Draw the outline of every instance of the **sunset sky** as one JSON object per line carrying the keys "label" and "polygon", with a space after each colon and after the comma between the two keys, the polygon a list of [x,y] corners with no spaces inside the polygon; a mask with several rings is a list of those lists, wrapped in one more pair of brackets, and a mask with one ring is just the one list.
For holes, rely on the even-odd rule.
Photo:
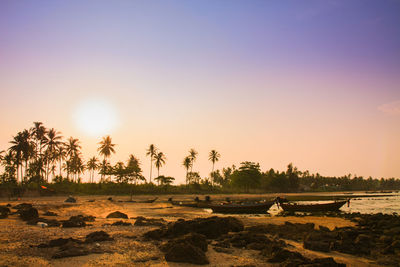
{"label": "sunset sky", "polygon": [[329,176],[338,176],[350,173],[364,176],[400,178],[400,4],[399,0],[367,1],[214,1],[13,1],[1,0],[0,8],[0,150],[7,149],[12,136],[23,129],[32,127],[34,121],[42,121],[46,127],[60,130],[65,138],[72,136],[81,140],[85,159],[97,154],[97,144],[103,135],[110,134],[118,152],[110,158],[113,163],[127,160],[129,154],[135,154],[141,161],[145,177],[149,175],[149,158],[145,156],[146,148],[153,143],[167,155],[166,166],[161,169],[161,174],[175,177],[179,183],[184,181],[185,171],[181,163],[191,147],[200,152],[193,168],[204,178],[212,169],[207,155],[212,148],[222,154],[216,169],[247,161],[259,162],[263,171],[271,168],[282,170],[291,162],[300,169]]}

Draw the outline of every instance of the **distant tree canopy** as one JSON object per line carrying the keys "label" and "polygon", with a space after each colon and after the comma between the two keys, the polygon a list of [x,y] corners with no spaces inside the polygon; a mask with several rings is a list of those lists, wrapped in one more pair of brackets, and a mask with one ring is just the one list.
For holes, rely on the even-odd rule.
{"label": "distant tree canopy", "polygon": [[[48,129],[40,122],[34,122],[33,127],[21,131],[11,138],[9,149],[0,150],[0,194],[5,191],[22,192],[25,187],[40,189],[42,184],[46,187],[53,187],[54,191],[62,192],[101,193],[126,193],[139,192],[154,193],[179,192],[183,193],[194,192],[236,193],[247,192],[284,192],[325,191],[400,190],[400,180],[394,178],[386,179],[382,178],[378,179],[348,174],[340,177],[324,177],[318,173],[312,174],[308,171],[300,171],[292,163],[288,164],[285,171],[270,169],[263,172],[259,163],[243,161],[237,169],[235,165],[215,170],[215,164],[221,156],[219,152],[213,149],[208,153],[208,159],[212,164],[211,173],[206,177],[193,170],[193,166],[199,154],[193,147],[182,161],[182,179],[185,178],[185,185],[172,185],[175,178],[168,176],[160,175],[160,170],[166,163],[166,156],[154,144],[150,145],[146,152],[150,159],[150,174],[148,183],[143,175],[139,159],[132,155],[125,161],[119,161],[113,165],[110,159],[111,155],[115,153],[115,147],[110,136],[106,136],[100,141],[98,150],[100,159],[94,156],[85,161],[81,151],[82,147],[79,139],[71,137],[63,140],[61,133],[52,128]],[[151,180],[153,163],[157,170],[158,176],[154,179],[159,185],[153,184]],[[82,183],[82,177],[86,171],[89,175],[89,183]],[[96,174],[100,174],[102,179],[96,184],[97,179]]]}
{"label": "distant tree canopy", "polygon": [[234,187],[243,188],[247,193],[250,189],[259,187],[259,186],[261,182],[262,174],[260,170],[260,165],[257,163],[251,162],[245,161],[247,162],[242,162],[241,165],[238,170],[235,170],[231,176],[232,184]]}

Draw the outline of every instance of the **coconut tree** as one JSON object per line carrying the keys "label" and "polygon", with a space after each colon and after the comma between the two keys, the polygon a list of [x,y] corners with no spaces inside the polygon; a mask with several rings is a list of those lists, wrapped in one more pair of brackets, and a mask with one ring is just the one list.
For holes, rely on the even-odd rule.
{"label": "coconut tree", "polygon": [[191,160],[191,173],[192,171],[192,167],[193,169],[194,162],[197,158],[198,152],[192,148],[192,149],[189,150],[189,157]]}
{"label": "coconut tree", "polygon": [[212,163],[212,173],[214,172],[214,168],[215,162],[219,161],[220,155],[221,157],[220,153],[215,150],[211,150],[209,154],[209,159]]}
{"label": "coconut tree", "polygon": [[146,155],[149,156],[150,156],[150,163],[151,161],[150,168],[150,179],[149,181],[151,184],[152,180],[151,182],[152,176],[152,162],[157,152],[157,149],[154,144],[151,144],[147,150]]}
{"label": "coconut tree", "polygon": [[[115,152],[115,148],[114,150],[115,144],[112,143],[112,140],[110,136],[106,136],[105,138],[104,136],[102,141],[98,143],[100,146],[98,149],[99,154],[103,156],[104,158],[103,162],[107,162],[107,158],[109,158],[113,152],[114,154]],[[102,176],[102,180],[104,177],[104,173]]]}
{"label": "coconut tree", "polygon": [[34,149],[34,145],[31,140],[31,136],[28,130],[24,130],[23,132],[19,132],[10,142],[12,145],[9,149],[14,152],[15,152],[17,162],[16,160],[17,171],[19,166],[21,167],[21,182],[24,177],[23,172],[22,161],[25,161],[25,172],[28,168],[28,162],[31,157],[33,154]]}
{"label": "coconut tree", "polygon": [[57,158],[57,149],[62,146],[63,146],[62,137],[59,132],[52,128],[47,133],[43,142],[48,156],[47,158],[46,175],[46,179],[48,183],[48,179],[50,164],[54,165],[54,163]]}
{"label": "coconut tree", "polygon": [[184,158],[182,165],[185,167],[186,171],[186,184],[188,184],[188,176],[189,168],[190,168],[192,164],[192,160],[191,160],[190,156],[188,156]]}
{"label": "coconut tree", "polygon": [[72,137],[70,137],[67,141],[66,145],[65,146],[66,155],[68,158],[67,162],[66,163],[67,179],[69,179],[69,174],[73,168],[73,159],[80,153],[79,150],[81,149],[80,142],[79,140]]}
{"label": "coconut tree", "polygon": [[87,165],[87,170],[89,170],[90,174],[89,173],[90,177],[90,182],[93,183],[94,177],[94,172],[98,167],[98,162],[99,162],[97,158],[94,156],[88,160]]}
{"label": "coconut tree", "polygon": [[66,159],[66,145],[67,144],[63,143],[57,148],[56,147],[54,158],[55,156],[55,160],[58,160],[59,168],[59,176],[62,177],[62,161]]}
{"label": "coconut tree", "polygon": [[31,128],[32,137],[35,139],[36,148],[35,153],[36,151],[36,160],[38,160],[41,155],[42,146],[43,144],[46,140],[46,133],[47,131],[42,122],[34,122],[34,127]]}
{"label": "coconut tree", "polygon": [[155,165],[158,171],[158,176],[160,176],[159,174],[159,170],[162,165],[165,164],[166,157],[163,152],[158,152],[154,157],[155,161]]}

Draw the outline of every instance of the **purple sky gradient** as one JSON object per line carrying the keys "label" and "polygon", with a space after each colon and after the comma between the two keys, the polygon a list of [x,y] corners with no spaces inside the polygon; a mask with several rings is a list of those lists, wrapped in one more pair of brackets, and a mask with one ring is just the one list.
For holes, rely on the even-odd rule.
{"label": "purple sky gradient", "polygon": [[120,115],[120,126],[110,134],[119,146],[112,161],[125,160],[130,152],[141,158],[146,175],[149,166],[144,151],[151,142],[167,154],[168,160],[163,172],[183,182],[184,170],[180,163],[192,146],[201,152],[196,168],[205,177],[211,169],[207,156],[209,150],[217,149],[222,155],[218,168],[246,160],[259,161],[263,168],[283,169],[290,161],[301,169],[307,169],[327,175],[340,175],[351,173],[367,176],[400,177],[400,116],[397,112],[400,99],[400,1],[393,0],[373,1],[344,1],[0,1],[0,121],[3,126],[0,130],[0,150],[6,149],[11,136],[36,121],[43,121],[46,126],[58,128],[67,137],[72,135],[82,140],[86,159],[96,153],[96,140],[77,130],[72,114],[82,100],[98,97],[110,101]]}

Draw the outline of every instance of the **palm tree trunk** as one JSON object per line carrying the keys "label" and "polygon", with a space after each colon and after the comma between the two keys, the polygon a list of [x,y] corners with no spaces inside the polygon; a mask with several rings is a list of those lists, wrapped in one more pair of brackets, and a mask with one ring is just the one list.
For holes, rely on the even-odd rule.
{"label": "palm tree trunk", "polygon": [[152,157],[151,155],[151,159],[150,172],[150,184],[152,181],[151,182],[152,179]]}

